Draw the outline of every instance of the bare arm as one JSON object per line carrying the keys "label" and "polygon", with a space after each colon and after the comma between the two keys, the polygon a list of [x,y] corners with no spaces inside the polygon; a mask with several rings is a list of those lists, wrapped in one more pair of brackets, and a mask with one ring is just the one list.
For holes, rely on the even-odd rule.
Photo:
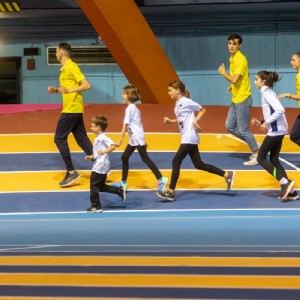
{"label": "bare arm", "polygon": [[225,67],[224,63],[218,68],[218,72],[228,81],[233,84],[234,84],[238,83],[242,76],[243,75],[237,74],[232,75],[232,76],[226,73]]}
{"label": "bare arm", "polygon": [[89,156],[85,156],[85,160],[88,161],[92,161],[93,159],[93,155],[87,155]]}
{"label": "bare arm", "polygon": [[120,147],[122,143],[124,138],[127,131],[127,124],[124,124],[122,128],[121,135],[119,140],[115,145],[116,147]]}
{"label": "bare arm", "polygon": [[288,93],[282,93],[278,95],[278,98],[281,99],[286,98],[291,99],[296,101],[300,101],[300,95]]}
{"label": "bare arm", "polygon": [[104,155],[103,154],[109,153],[115,150],[116,146],[114,145],[112,145],[108,147],[104,150],[99,150],[96,152],[100,155]]}
{"label": "bare arm", "polygon": [[193,125],[195,129],[197,132],[201,132],[201,128],[198,124],[198,123],[206,112],[206,110],[202,107],[200,111],[198,113],[193,123]]}
{"label": "bare arm", "polygon": [[165,124],[177,123],[177,119],[171,119],[167,117],[164,117],[164,120],[163,120]]}
{"label": "bare arm", "polygon": [[50,86],[48,88],[48,93],[58,93],[58,87]]}

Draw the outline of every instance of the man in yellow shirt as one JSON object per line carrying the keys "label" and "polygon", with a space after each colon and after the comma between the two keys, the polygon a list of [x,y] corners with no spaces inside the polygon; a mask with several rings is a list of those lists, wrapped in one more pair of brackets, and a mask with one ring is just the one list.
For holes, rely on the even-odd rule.
{"label": "man in yellow shirt", "polygon": [[230,74],[227,74],[223,63],[219,68],[218,71],[230,84],[228,92],[232,93],[232,100],[226,122],[226,127],[227,131],[239,138],[248,144],[252,152],[252,154],[249,161],[243,163],[246,165],[258,165],[257,156],[259,148],[253,134],[249,128],[250,118],[250,112],[252,105],[251,89],[250,85],[249,76],[248,63],[246,58],[240,51],[242,44],[242,37],[236,34],[233,34],[228,37],[228,49],[230,53]]}
{"label": "man in yellow shirt", "polygon": [[[290,62],[293,68],[297,71],[296,78],[296,94],[288,93],[282,93],[277,96],[281,99],[284,98],[288,98],[293,100],[298,101],[298,105],[300,106],[300,52],[296,52],[292,55],[291,60],[291,62]],[[290,134],[290,140],[297,144],[299,147],[300,145],[300,115],[299,113],[291,129]]]}
{"label": "man in yellow shirt", "polygon": [[66,166],[67,171],[64,179],[59,184],[63,187],[71,184],[81,176],[79,174],[74,168],[67,139],[69,134],[72,132],[77,143],[87,155],[93,155],[93,146],[87,135],[87,133],[84,125],[83,116],[84,109],[82,92],[88,90],[92,87],[80,70],[77,64],[71,60],[71,46],[66,43],[60,43],[56,49],[56,60],[62,64],[61,72],[59,77],[60,87],[48,86],[48,93],[58,93],[62,94],[62,99],[63,105],[62,112],[57,125],[54,140]]}

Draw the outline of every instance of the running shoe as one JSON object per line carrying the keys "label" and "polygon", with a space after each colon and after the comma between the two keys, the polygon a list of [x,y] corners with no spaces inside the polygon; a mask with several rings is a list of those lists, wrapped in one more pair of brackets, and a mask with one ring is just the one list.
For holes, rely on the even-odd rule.
{"label": "running shoe", "polygon": [[157,191],[163,191],[165,188],[168,181],[168,178],[164,177],[163,177],[159,179],[157,185]]}
{"label": "running shoe", "polygon": [[176,199],[174,199],[175,195],[175,192],[173,192],[173,193],[168,190],[162,191],[158,191],[157,189],[156,194],[161,198],[167,200],[171,202],[172,202]]}
{"label": "running shoe", "polygon": [[294,185],[294,181],[288,180],[289,181],[285,184],[281,185],[281,200],[285,200],[292,189]]}
{"label": "running shoe", "polygon": [[70,174],[67,170],[65,177],[59,184],[62,188],[63,187],[68,186],[72,184],[75,181],[80,178],[80,176],[78,172],[76,171],[72,174]]}
{"label": "running shoe", "polygon": [[231,171],[228,171],[228,175],[225,179],[225,180],[227,184],[227,191],[230,191],[233,185],[234,180],[235,172]]}
{"label": "running shoe", "polygon": [[85,210],[88,212],[101,212],[104,210],[100,207],[94,207],[92,206],[87,209]]}
{"label": "running shoe", "polygon": [[255,165],[259,165],[259,163],[257,161],[257,154],[253,154],[250,156],[250,160],[246,162],[243,163],[244,165],[249,166]]}
{"label": "running shoe", "polygon": [[128,188],[128,186],[127,182],[123,181],[120,181],[112,183],[111,182],[110,186],[114,186],[116,187],[123,188],[126,192]]}
{"label": "running shoe", "polygon": [[284,199],[282,199],[282,197],[279,193],[277,196],[278,199],[281,200],[282,200],[282,202],[293,200],[297,200],[299,199],[299,195],[298,195],[297,191],[295,191],[293,192],[288,194],[286,198]]}
{"label": "running shoe", "polygon": [[118,194],[124,203],[125,203],[126,199],[126,189],[122,188],[121,187],[118,193]]}

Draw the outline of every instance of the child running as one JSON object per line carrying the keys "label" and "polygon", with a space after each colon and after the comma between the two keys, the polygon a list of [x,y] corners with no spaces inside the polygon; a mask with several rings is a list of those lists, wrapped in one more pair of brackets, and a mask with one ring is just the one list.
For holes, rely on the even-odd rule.
{"label": "child running", "polygon": [[[268,172],[279,181],[281,188],[281,193],[278,197],[282,201],[299,199],[298,198],[297,192],[293,190],[294,182],[288,179],[286,172],[280,162],[279,156],[284,136],[288,131],[288,124],[285,115],[285,111],[279,99],[273,89],[274,84],[279,80],[279,75],[275,72],[261,71],[257,73],[254,81],[256,88],[260,90],[261,94],[261,100],[264,119],[263,121],[259,121],[258,119],[252,118],[251,123],[256,126],[259,126],[263,131],[267,131],[267,134],[260,148],[257,158],[258,163]],[[269,152],[270,152],[270,161],[266,159]]]}
{"label": "child running", "polygon": [[119,141],[115,145],[118,147],[120,147],[123,141],[126,132],[128,132],[129,138],[129,142],[126,148],[121,157],[122,163],[122,177],[121,181],[116,183],[112,183],[111,185],[121,187],[126,191],[128,187],[127,180],[129,169],[129,159],[133,152],[137,149],[143,162],[148,166],[158,181],[157,186],[157,190],[162,191],[165,187],[169,178],[163,177],[161,173],[155,164],[150,158],[147,152],[147,146],[145,142],[145,139],[143,127],[141,119],[141,114],[135,103],[140,100],[140,95],[137,87],[131,84],[129,84],[123,88],[122,98],[124,103],[127,104],[121,135]]}
{"label": "child running", "polygon": [[[225,171],[209,164],[204,163],[201,159],[198,148],[199,140],[199,133],[201,129],[198,123],[205,113],[205,109],[200,105],[189,98],[189,92],[185,90],[185,84],[179,80],[175,80],[168,85],[168,93],[171,98],[176,101],[175,110],[176,119],[170,119],[167,117],[164,118],[164,123],[168,124],[173,123],[178,123],[181,136],[181,144],[172,161],[172,168],[171,181],[168,189],[164,191],[157,191],[157,195],[162,198],[169,201],[174,201],[176,185],[179,177],[181,164],[184,158],[189,155],[196,169],[202,170],[224,177],[227,184],[227,191],[229,191],[233,185],[234,175],[234,171]],[[194,112],[198,112],[196,119]]]}
{"label": "child running", "polygon": [[104,192],[117,194],[121,198],[124,203],[126,199],[126,191],[121,187],[110,186],[105,184],[106,179],[108,174],[110,170],[110,162],[109,158],[108,153],[112,152],[115,148],[114,142],[108,137],[104,133],[108,125],[107,118],[102,116],[97,116],[92,119],[91,128],[92,132],[98,136],[94,139],[93,151],[93,155],[86,156],[85,160],[93,161],[94,162],[90,178],[90,195],[91,207],[86,210],[89,212],[102,212],[102,207],[100,201],[99,192]]}

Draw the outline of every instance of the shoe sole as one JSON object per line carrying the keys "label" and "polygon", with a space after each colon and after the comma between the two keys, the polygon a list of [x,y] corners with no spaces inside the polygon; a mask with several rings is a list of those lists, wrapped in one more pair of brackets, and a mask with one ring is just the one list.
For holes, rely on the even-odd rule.
{"label": "shoe sole", "polygon": [[[294,197],[290,197],[288,196],[283,200],[293,200],[291,201],[295,200],[299,200],[299,195],[298,195]],[[282,199],[281,196],[282,195],[277,195],[277,197],[280,201]]]}
{"label": "shoe sole", "polygon": [[163,197],[156,192],[157,196],[161,198],[162,199],[172,202],[176,199],[173,198]]}
{"label": "shoe sole", "polygon": [[259,164],[258,162],[254,163],[250,163],[244,162],[243,165],[248,166],[260,165]]}
{"label": "shoe sole", "polygon": [[285,200],[290,192],[294,185],[294,181],[291,181],[291,182],[288,187],[286,192],[285,195],[282,196],[281,200]]}
{"label": "shoe sole", "polygon": [[62,187],[64,187],[69,186],[81,177],[80,174],[79,176],[71,181],[67,184],[62,185],[62,184],[59,185]]}
{"label": "shoe sole", "polygon": [[284,199],[280,198],[279,196],[278,199],[281,200],[281,202],[290,201],[294,201],[299,200],[299,196],[297,197],[287,197]]}

